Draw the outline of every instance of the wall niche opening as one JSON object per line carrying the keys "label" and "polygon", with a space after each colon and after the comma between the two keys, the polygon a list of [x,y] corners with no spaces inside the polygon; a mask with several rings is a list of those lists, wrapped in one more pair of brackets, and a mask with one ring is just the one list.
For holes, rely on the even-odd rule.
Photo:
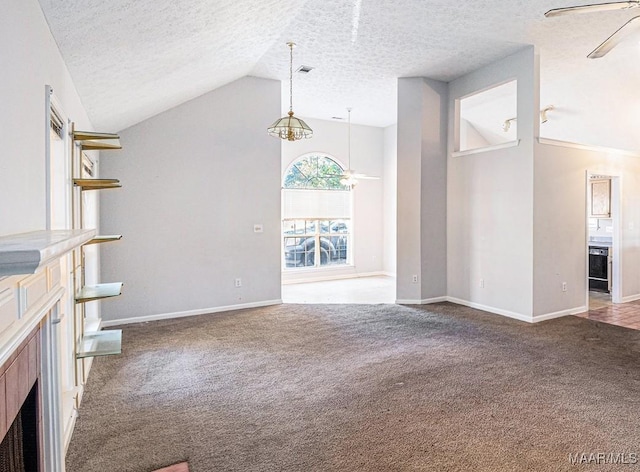
{"label": "wall niche opening", "polygon": [[517,141],[517,81],[513,80],[468,95],[456,101],[456,151],[460,152],[493,147]]}

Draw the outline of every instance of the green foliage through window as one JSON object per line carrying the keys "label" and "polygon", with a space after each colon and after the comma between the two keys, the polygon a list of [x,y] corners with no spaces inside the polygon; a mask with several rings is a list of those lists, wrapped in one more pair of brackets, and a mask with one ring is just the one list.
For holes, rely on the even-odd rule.
{"label": "green foliage through window", "polygon": [[340,181],[342,177],[343,171],[342,167],[335,161],[327,156],[320,154],[308,154],[293,162],[284,178],[283,188],[296,189],[318,189],[341,190],[351,190],[348,186],[342,185]]}

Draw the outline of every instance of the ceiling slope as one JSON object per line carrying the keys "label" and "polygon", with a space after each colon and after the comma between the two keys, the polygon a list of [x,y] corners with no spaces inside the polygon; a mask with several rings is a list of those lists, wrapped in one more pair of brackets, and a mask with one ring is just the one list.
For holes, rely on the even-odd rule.
{"label": "ceiling slope", "polygon": [[[573,0],[458,0],[310,0],[292,3],[281,0],[123,0],[70,0],[63,2],[39,0],[87,110],[96,127],[114,132],[248,74],[283,81],[282,112],[288,109],[288,41],[295,41],[294,69],[303,64],[314,68],[309,74],[294,74],[294,112],[299,116],[326,119],[346,115],[346,107],[353,107],[352,122],[383,127],[395,123],[397,78],[423,76],[447,82],[534,43],[541,56],[542,103],[556,102],[556,111],[584,115],[588,126],[599,126],[608,133],[606,118],[589,112],[594,108],[601,109],[611,101],[624,107],[638,105],[636,87],[640,60],[629,61],[629,54],[637,54],[635,42],[620,46],[603,59],[589,60],[586,55],[635,13],[632,9],[545,19],[545,10],[578,4]],[[636,117],[631,110],[622,116]]]}

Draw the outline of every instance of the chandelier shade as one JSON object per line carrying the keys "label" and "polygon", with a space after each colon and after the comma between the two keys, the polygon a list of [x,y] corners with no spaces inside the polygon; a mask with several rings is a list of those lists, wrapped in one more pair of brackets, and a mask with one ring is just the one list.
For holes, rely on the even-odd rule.
{"label": "chandelier shade", "polygon": [[286,140],[291,141],[299,140],[303,138],[309,138],[312,136],[313,132],[309,126],[301,119],[295,117],[293,111],[290,111],[287,116],[281,118],[275,121],[267,130],[270,135],[276,137]]}
{"label": "chandelier shade", "polygon": [[269,135],[285,140],[292,141],[299,140],[303,138],[311,138],[313,134],[312,130],[302,119],[295,117],[292,107],[292,77],[293,49],[296,43],[291,42],[287,43],[290,49],[290,67],[289,74],[290,84],[289,91],[290,105],[288,115],[277,120],[267,129]]}

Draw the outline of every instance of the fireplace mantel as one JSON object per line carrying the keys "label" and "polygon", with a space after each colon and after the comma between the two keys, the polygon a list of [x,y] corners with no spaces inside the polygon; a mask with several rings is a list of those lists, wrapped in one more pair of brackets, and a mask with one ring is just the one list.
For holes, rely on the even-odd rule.
{"label": "fireplace mantel", "polygon": [[55,230],[51,231],[37,231],[0,237],[0,277],[4,276],[34,274],[42,267],[59,258],[68,252],[92,239],[95,234],[95,230]]}

